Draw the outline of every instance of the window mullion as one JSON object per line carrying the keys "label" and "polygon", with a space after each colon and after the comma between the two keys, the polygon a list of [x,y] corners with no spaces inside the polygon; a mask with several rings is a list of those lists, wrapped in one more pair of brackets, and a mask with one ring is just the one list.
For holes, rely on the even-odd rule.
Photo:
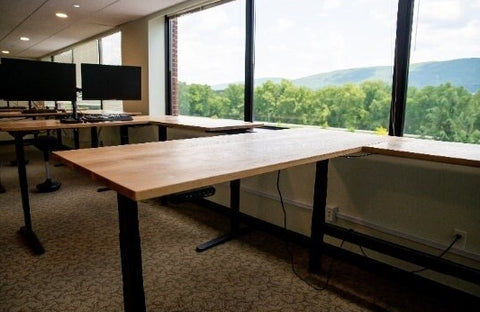
{"label": "window mullion", "polygon": [[246,28],[245,61],[245,82],[244,105],[244,120],[252,122],[253,120],[253,112],[254,84],[254,30],[254,14],[255,16],[254,7],[254,0],[246,0]]}
{"label": "window mullion", "polygon": [[390,113],[389,135],[396,136],[403,136],[407,93],[410,52],[411,37],[413,16],[414,0],[399,0],[398,6],[396,39],[393,77],[392,96],[392,101]]}

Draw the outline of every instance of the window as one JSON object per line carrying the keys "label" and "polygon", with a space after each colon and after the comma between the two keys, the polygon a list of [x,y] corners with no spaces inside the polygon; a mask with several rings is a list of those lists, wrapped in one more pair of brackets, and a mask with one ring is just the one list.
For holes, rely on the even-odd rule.
{"label": "window", "polygon": [[[99,40],[100,50],[100,63],[108,65],[122,65],[121,52],[121,34],[122,33],[118,32],[111,35],[104,37]],[[102,108],[106,110],[123,111],[123,101],[119,100],[103,100],[102,103]]]}
{"label": "window", "polygon": [[414,19],[410,56],[410,63],[405,122],[405,133],[445,141],[456,141],[480,144],[480,1],[446,0],[415,0]]}
{"label": "window", "polygon": [[[80,45],[73,48],[73,61],[76,65],[76,73],[77,87],[81,88],[81,63],[86,63],[99,64],[98,40],[93,40]],[[92,109],[100,109],[100,101],[94,100],[85,101],[80,98],[77,101],[77,105],[79,110]]]}
{"label": "window", "polygon": [[[121,52],[121,32],[117,32],[97,40],[93,40],[77,46],[72,49],[53,56],[53,62],[72,63],[76,63],[76,75],[77,87],[81,89],[81,64],[86,63],[97,64],[118,65],[122,65]],[[83,101],[80,96],[77,102],[79,109],[101,109],[121,111],[123,110],[123,101]],[[59,108],[71,109],[71,102],[58,102]],[[53,106],[54,102],[48,102],[46,105]]]}
{"label": "window", "polygon": [[174,113],[178,108],[179,114],[188,115],[224,118],[243,119],[244,109],[244,87],[245,19],[245,0],[237,0],[171,19],[170,26],[178,35],[172,43],[171,49],[175,49],[176,53],[172,53],[172,72],[178,75],[172,74],[172,90],[178,90],[178,97],[172,96],[173,109]]}
{"label": "window", "polygon": [[[245,119],[250,112],[249,95],[244,101],[242,77],[250,74],[243,65],[246,51],[243,41],[250,26],[254,26],[254,77],[245,77],[247,82],[254,79],[253,120],[276,124],[303,124],[387,133],[387,128],[392,135],[414,135],[438,140],[480,143],[480,2],[455,0],[369,0],[357,1],[335,0],[246,0],[228,2],[219,6],[172,19],[170,59],[172,63],[172,106],[183,114]],[[229,15],[234,11],[241,17],[246,3],[254,3],[255,18],[251,25],[246,25]],[[236,45],[223,35],[229,27],[238,29]],[[242,115],[242,104],[247,108]]]}
{"label": "window", "polygon": [[396,13],[397,5],[395,1],[376,0],[366,1],[328,1],[306,0],[297,1],[279,0],[256,0],[255,71],[254,120],[274,123],[305,124],[341,128],[384,131],[388,128],[394,54]]}
{"label": "window", "polygon": [[68,50],[66,51],[61,53],[53,56],[53,62],[62,63],[72,63],[73,61],[73,52],[72,50]]}

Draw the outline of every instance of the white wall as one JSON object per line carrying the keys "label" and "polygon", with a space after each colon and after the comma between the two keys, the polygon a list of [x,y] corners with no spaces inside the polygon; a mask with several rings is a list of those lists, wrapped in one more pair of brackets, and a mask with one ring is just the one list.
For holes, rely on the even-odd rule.
{"label": "white wall", "polygon": [[[330,161],[329,168],[327,206],[339,208],[339,218],[335,223],[344,227],[430,253],[438,255],[452,242],[454,228],[468,232],[465,249],[454,249],[443,257],[479,269],[480,267],[480,169],[383,156],[372,155],[360,158],[340,158]],[[311,214],[315,165],[307,165],[280,172],[280,186],[287,213],[287,228],[305,235],[310,236]],[[241,211],[283,227],[283,214],[276,186],[276,172],[241,181]],[[480,286],[427,270],[421,275],[458,288],[470,293],[480,296]],[[397,266],[409,271],[416,270],[417,266],[368,250],[365,251],[369,257]],[[217,193],[212,200],[225,206],[229,205],[229,184],[216,185]],[[359,246],[344,243],[343,247],[361,255]],[[339,246],[341,241],[327,237],[327,241]]]}
{"label": "white wall", "polygon": [[149,92],[149,78],[148,49],[148,20],[139,20],[139,21],[123,25],[120,30],[122,35],[121,39],[122,57],[122,64],[125,65],[141,66],[142,71],[141,75],[142,83],[141,101],[123,101],[123,105],[124,111],[139,112],[143,114],[148,114]]}

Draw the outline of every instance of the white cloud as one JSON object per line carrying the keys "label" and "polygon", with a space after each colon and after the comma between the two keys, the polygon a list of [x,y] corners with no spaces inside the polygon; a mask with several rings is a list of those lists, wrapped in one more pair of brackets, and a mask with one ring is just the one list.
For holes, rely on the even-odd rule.
{"label": "white cloud", "polygon": [[335,9],[341,6],[341,0],[324,0],[321,5],[321,10],[326,11],[330,10]]}
{"label": "white cloud", "polygon": [[280,18],[276,20],[276,27],[279,32],[284,31],[293,27],[294,27],[295,23],[290,19],[282,18]]}
{"label": "white cloud", "polygon": [[[427,22],[435,23],[439,23],[450,22],[459,20],[462,16],[462,5],[461,1],[443,0],[439,0],[435,1],[421,1],[417,2],[415,10],[419,10],[418,16],[420,20]],[[417,14],[417,11],[414,12]]]}

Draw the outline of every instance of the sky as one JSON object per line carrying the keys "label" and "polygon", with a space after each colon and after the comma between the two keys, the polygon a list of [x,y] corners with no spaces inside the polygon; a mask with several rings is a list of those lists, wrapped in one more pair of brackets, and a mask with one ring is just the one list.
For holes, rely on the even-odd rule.
{"label": "sky", "polygon": [[[394,54],[397,0],[256,0],[255,65],[255,78],[276,77],[294,79],[319,73],[343,69],[371,66],[392,66]],[[190,14],[179,18],[179,79],[188,83],[198,83],[211,85],[243,81],[244,77],[245,21],[244,22],[245,0],[236,0],[229,3],[196,13]],[[412,38],[411,63],[445,60],[467,57],[480,57],[480,0],[415,0]]]}

